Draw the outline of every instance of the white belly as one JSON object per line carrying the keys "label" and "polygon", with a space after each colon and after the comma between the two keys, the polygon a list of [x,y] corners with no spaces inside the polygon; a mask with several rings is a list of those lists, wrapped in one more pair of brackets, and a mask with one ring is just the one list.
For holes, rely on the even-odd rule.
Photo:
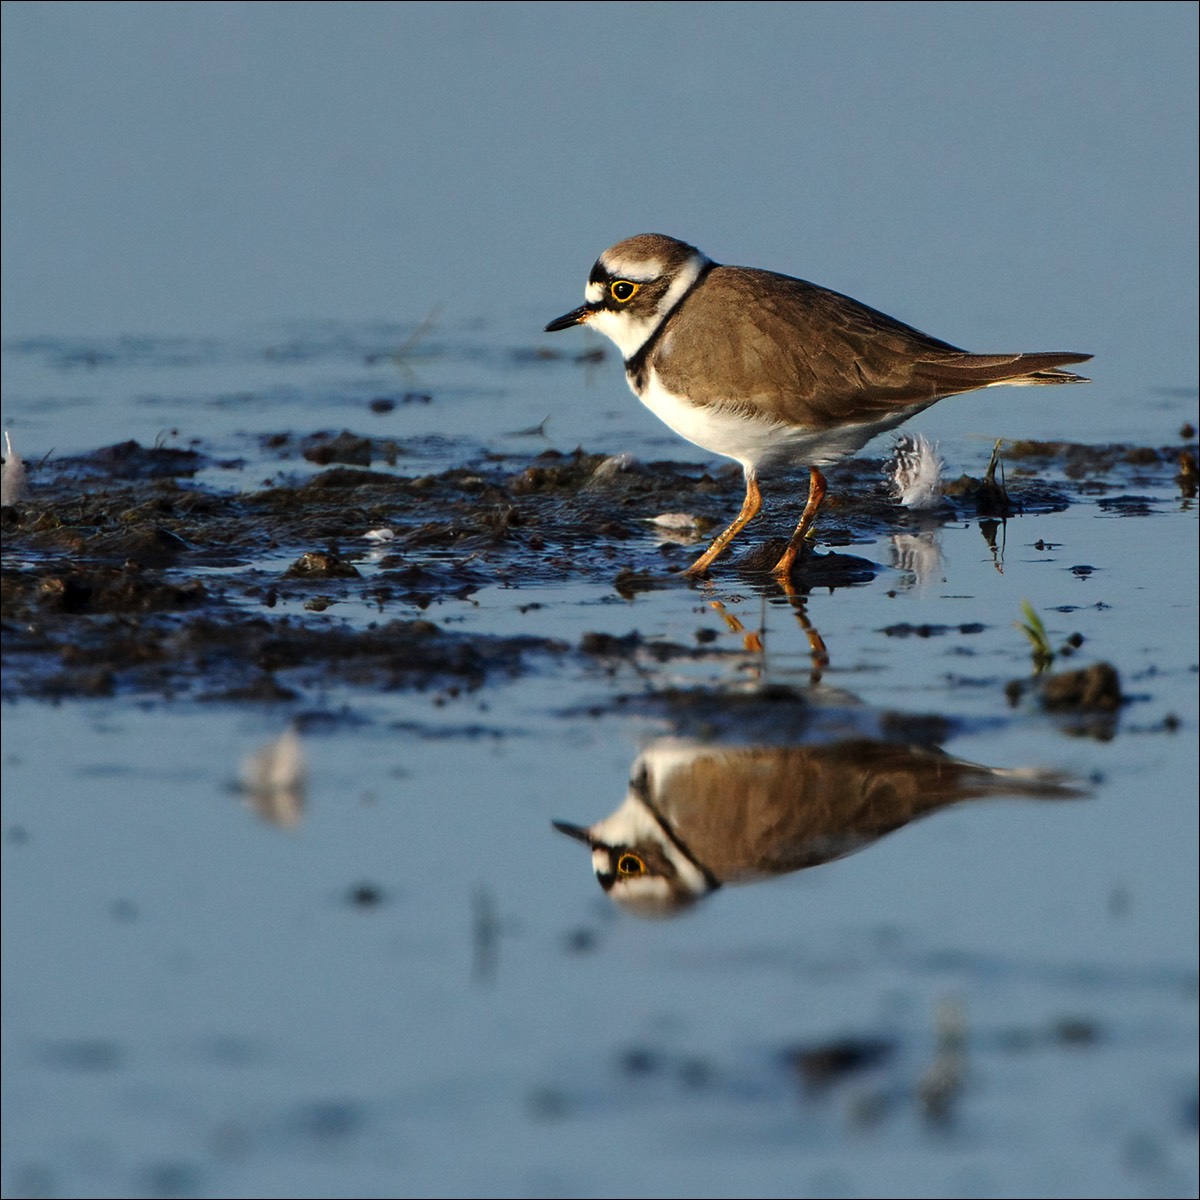
{"label": "white belly", "polygon": [[786,424],[775,419],[754,416],[741,407],[711,404],[697,405],[662,388],[655,372],[651,370],[644,390],[638,396],[642,403],[674,431],[690,442],[712,452],[739,461],[747,471],[784,465],[820,466],[857,451],[877,434],[902,422],[908,414],[901,413],[875,422],[828,429],[811,429]]}

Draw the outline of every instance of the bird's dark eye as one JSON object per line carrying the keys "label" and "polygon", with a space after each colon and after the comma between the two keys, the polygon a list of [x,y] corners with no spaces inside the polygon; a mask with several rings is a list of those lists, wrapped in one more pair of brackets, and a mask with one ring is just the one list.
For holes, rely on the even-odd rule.
{"label": "bird's dark eye", "polygon": [[627,877],[639,875],[645,873],[645,863],[637,855],[630,853],[623,853],[617,861],[617,870],[620,876]]}
{"label": "bird's dark eye", "polygon": [[617,280],[610,284],[610,292],[614,299],[621,303],[626,303],[632,299],[639,289],[639,284],[626,280]]}

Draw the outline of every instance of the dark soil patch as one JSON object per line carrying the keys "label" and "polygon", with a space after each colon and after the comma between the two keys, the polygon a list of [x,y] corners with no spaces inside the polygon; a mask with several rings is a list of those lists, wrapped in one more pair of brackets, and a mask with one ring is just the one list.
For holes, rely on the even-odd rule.
{"label": "dark soil patch", "polygon": [[[284,699],[337,682],[376,688],[474,687],[560,656],[570,648],[545,637],[502,638],[450,633],[419,615],[436,602],[466,599],[484,587],[550,583],[572,578],[608,584],[625,598],[652,588],[696,587],[679,575],[705,544],[659,542],[655,517],[684,511],[708,537],[735,513],[742,499],[741,471],[667,463],[640,464],[583,452],[548,451],[528,460],[494,457],[431,475],[409,476],[361,464],[402,461],[402,449],[344,432],[333,439],[282,438],[272,452],[331,464],[314,476],[237,493],[200,486],[193,478],[212,463],[199,449],[144,448],[130,441],[80,457],[27,465],[26,495],[1,510],[4,695],[52,697],[125,693],[264,701]],[[1153,505],[1118,493],[1133,480],[1180,480],[1181,455],[1192,450],[1018,443],[1003,502],[1012,513],[1065,509],[1077,495],[1106,494],[1106,510],[1137,517]],[[844,550],[919,519],[896,505],[877,464],[853,459],[828,470],[830,492],[819,521],[820,549],[803,556],[794,578],[795,593],[856,585],[874,577],[878,565]],[[771,481],[762,517],[713,571],[765,590],[780,590],[769,571],[802,504],[808,480],[801,476]],[[716,654],[724,650],[645,643],[589,640],[573,650],[584,659]],[[978,494],[994,511],[994,487],[958,482],[945,511],[919,520],[939,522],[979,518]],[[374,623],[340,618],[339,603],[378,613]],[[1065,482],[1049,484],[1041,476],[1052,468]],[[383,541],[365,540],[370,530],[387,530]]]}

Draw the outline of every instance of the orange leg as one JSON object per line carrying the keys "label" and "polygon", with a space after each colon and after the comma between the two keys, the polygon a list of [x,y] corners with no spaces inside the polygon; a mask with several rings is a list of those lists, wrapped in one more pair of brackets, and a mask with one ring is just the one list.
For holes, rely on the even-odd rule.
{"label": "orange leg", "polygon": [[734,538],[761,510],[762,498],[754,471],[745,467],[746,493],[741,510],[735,519],[714,541],[710,546],[683,574],[693,576],[704,573],[718,556],[726,550]]}
{"label": "orange leg", "polygon": [[789,578],[784,577],[780,579],[780,585],[786,593],[793,606],[796,618],[808,641],[812,666],[810,683],[814,685],[820,681],[824,668],[828,666],[830,661],[828,650],[818,630],[812,624],[807,615],[805,598],[796,592]]}
{"label": "orange leg", "polygon": [[795,531],[789,540],[787,548],[772,570],[776,576],[789,577],[827,491],[827,483],[821,472],[815,467],[810,467],[810,488],[807,503]]}
{"label": "orange leg", "polygon": [[728,611],[723,603],[719,600],[710,600],[710,606],[720,614],[727,626],[732,632],[743,634],[743,647],[748,652],[761,653],[764,649],[761,633],[757,632],[748,632],[738,617]]}

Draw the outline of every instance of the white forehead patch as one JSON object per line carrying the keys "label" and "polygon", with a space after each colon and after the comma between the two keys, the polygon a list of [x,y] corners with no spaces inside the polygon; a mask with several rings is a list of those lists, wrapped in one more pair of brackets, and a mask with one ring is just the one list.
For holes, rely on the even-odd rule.
{"label": "white forehead patch", "polygon": [[616,879],[609,893],[610,898],[626,910],[640,917],[665,918],[695,902],[703,893],[675,893],[669,881],[661,877],[641,876],[624,879]]}

